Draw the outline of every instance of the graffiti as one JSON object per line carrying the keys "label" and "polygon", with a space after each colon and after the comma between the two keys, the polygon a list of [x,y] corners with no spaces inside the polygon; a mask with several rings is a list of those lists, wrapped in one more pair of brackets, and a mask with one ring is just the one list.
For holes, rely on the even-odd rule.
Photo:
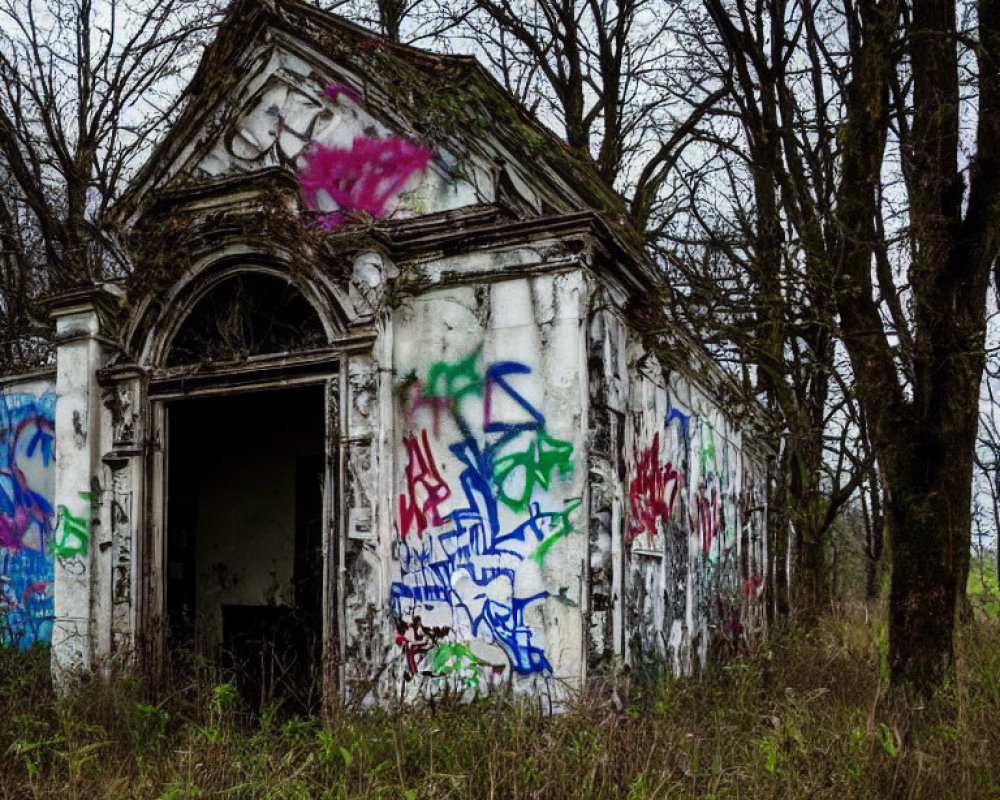
{"label": "graffiti", "polygon": [[[418,537],[422,537],[429,525],[439,526],[445,523],[439,512],[439,506],[450,497],[451,490],[441,477],[427,438],[427,432],[423,431],[419,441],[414,437],[404,437],[404,444],[408,457],[408,462],[405,475],[407,492],[399,496],[399,533],[404,539],[415,523]],[[419,498],[419,493],[425,497],[422,503]]]}
{"label": "graffiti", "polygon": [[338,84],[336,85],[329,85],[325,87],[323,92],[325,96],[333,102],[337,103],[341,95],[360,107],[364,105],[361,98],[355,90],[349,87]]}
{"label": "graffiti", "polygon": [[[551,438],[543,432],[536,432],[536,440],[530,441],[524,451],[511,454],[498,459],[494,465],[493,477],[498,489],[498,500],[514,511],[521,512],[526,511],[536,485],[548,490],[553,470],[557,470],[561,476],[567,475],[572,469],[570,458],[572,451],[572,444]],[[520,480],[513,482],[518,488],[513,491],[518,496],[510,496],[504,487],[509,476],[518,474],[514,470],[522,470]]]}
{"label": "graffiti", "polygon": [[629,489],[631,517],[626,534],[626,540],[631,541],[641,534],[646,534],[651,538],[657,535],[657,519],[667,520],[672,514],[679,490],[683,484],[683,476],[670,462],[661,467],[659,452],[659,431],[653,437],[650,447],[645,450],[636,467],[635,477],[631,480]]}
{"label": "graffiti", "polygon": [[665,418],[664,427],[669,428],[673,420],[677,419],[679,422],[682,440],[687,442],[689,434],[689,426],[691,415],[682,413],[679,409],[672,407]]}
{"label": "graffiti", "polygon": [[[560,508],[550,508],[554,480],[566,480],[572,469],[572,443],[555,438],[548,432],[544,415],[524,396],[532,373],[528,365],[504,360],[481,367],[479,349],[462,359],[432,364],[422,380],[412,375],[402,393],[411,427],[429,420],[434,435],[422,430],[419,440],[410,436],[407,444],[406,491],[400,500],[398,555],[401,575],[391,588],[393,613],[401,621],[409,616],[416,624],[418,610],[440,622],[459,639],[482,639],[501,648],[514,672],[529,674],[551,670],[542,636],[529,621],[531,608],[550,596],[542,584],[540,569],[548,553],[574,529],[570,516],[580,505],[580,499],[565,500]],[[439,652],[444,664],[467,671],[473,665],[468,654],[451,647]],[[431,449],[443,437],[450,463],[435,462]],[[425,639],[404,635],[407,660],[412,655]],[[441,477],[454,460],[458,475],[446,483]],[[427,535],[415,539],[406,535],[414,527],[421,531],[421,513]]]}
{"label": "graffiti", "polygon": [[404,652],[406,663],[406,670],[404,674],[404,679],[409,680],[418,674],[420,661],[436,645],[438,641],[450,632],[450,627],[424,627],[420,616],[415,614],[410,622],[397,619],[396,628],[396,643]]}
{"label": "graffiti", "polygon": [[81,515],[75,515],[64,505],[59,505],[59,522],[55,540],[52,547],[54,555],[61,560],[67,560],[87,555],[90,533],[90,525],[89,514],[90,494],[86,492],[78,492],[79,497],[89,505],[87,511]]}
{"label": "graffiti", "polygon": [[[556,542],[575,530],[568,516],[580,506],[582,501],[578,499],[574,499],[567,502],[567,508],[561,512],[549,512],[545,514],[538,513],[536,504],[532,518],[533,522],[543,519],[547,521],[549,528],[547,536],[542,530],[537,530],[537,535],[542,538],[541,542],[531,554],[530,558],[540,564],[544,561],[546,555]],[[567,587],[563,587],[557,599],[567,604],[572,604],[572,601],[565,597]]]}
{"label": "graffiti", "polygon": [[709,496],[704,482],[699,487],[696,497],[697,528],[701,538],[703,554],[708,557],[711,551],[712,543],[717,537],[723,526],[723,512],[719,502],[718,490],[714,485]]}
{"label": "graffiti", "polygon": [[702,444],[699,450],[699,454],[701,466],[701,474],[708,474],[708,462],[711,461],[714,467],[716,464],[716,451],[713,426],[709,423],[705,422],[702,428]]}
{"label": "graffiti", "polygon": [[465,686],[478,690],[480,686],[480,673],[478,667],[486,665],[484,661],[473,654],[469,647],[463,644],[455,642],[446,642],[436,646],[429,655],[430,667],[433,674],[439,676],[453,676],[459,679]]}
{"label": "graffiti", "polygon": [[414,378],[410,383],[410,400],[408,408],[408,417],[411,427],[418,411],[424,408],[429,408],[433,415],[433,436],[440,436],[441,415],[452,408],[457,408],[466,395],[479,396],[483,394],[483,377],[479,374],[478,365],[480,350],[476,349],[468,356],[453,364],[446,362],[436,362],[429,368],[425,383]]}
{"label": "graffiti", "polygon": [[54,393],[47,392],[39,396],[25,393],[0,395],[0,646],[26,647],[34,643],[50,641],[54,606],[50,588],[53,578],[53,567],[51,558],[53,511],[51,504],[54,450]]}
{"label": "graffiti", "polygon": [[379,219],[386,214],[389,201],[395,198],[414,175],[425,170],[433,155],[430,150],[401,138],[378,140],[365,135],[355,138],[350,149],[315,145],[302,156],[305,164],[299,176],[301,190],[307,206],[314,210],[325,212],[319,221],[328,230],[335,229],[349,219],[365,213]]}
{"label": "graffiti", "polygon": [[[624,537],[634,547],[627,571],[624,593],[629,610],[630,648],[634,658],[641,660],[656,652],[672,659],[677,669],[690,669],[697,660],[704,665],[709,639],[721,633],[735,641],[739,638],[730,624],[734,614],[739,618],[739,603],[744,584],[735,539],[726,525],[737,519],[734,488],[739,486],[737,473],[729,469],[735,458],[727,438],[716,443],[716,429],[710,421],[673,408],[666,397],[668,412],[645,418],[660,421],[643,449],[635,447],[635,459],[628,472],[629,512]],[[645,419],[641,416],[635,420],[636,430],[643,431]],[[664,541],[653,541],[663,534]]]}
{"label": "graffiti", "polygon": [[23,565],[23,561],[19,564],[13,561],[8,553],[4,553],[0,560],[0,646],[16,645],[21,648],[37,643],[49,642],[54,611],[54,603],[50,591],[51,581],[39,581],[29,584],[21,593],[14,587],[15,579],[10,576]]}
{"label": "graffiti", "polygon": [[404,680],[408,681],[419,675],[428,677],[449,678],[455,679],[460,687],[469,688],[478,691],[483,688],[481,680],[484,669],[494,676],[502,675],[504,665],[495,665],[474,654],[467,644],[453,641],[441,641],[452,632],[449,627],[425,627],[419,615],[415,615],[409,623],[398,619],[396,629],[396,642],[403,650],[405,659]]}

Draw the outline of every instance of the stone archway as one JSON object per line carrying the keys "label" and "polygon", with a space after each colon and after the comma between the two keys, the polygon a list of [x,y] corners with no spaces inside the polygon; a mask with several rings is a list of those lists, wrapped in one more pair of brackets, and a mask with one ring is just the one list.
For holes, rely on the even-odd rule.
{"label": "stone archway", "polygon": [[155,360],[146,388],[153,439],[160,445],[148,454],[146,484],[151,498],[144,622],[154,641],[160,671],[185,663],[179,656],[189,653],[213,663],[235,681],[252,708],[280,696],[298,710],[310,710],[321,700],[325,677],[322,670],[338,626],[336,610],[326,599],[338,556],[337,536],[326,534],[338,528],[337,433],[330,430],[331,408],[339,401],[342,352],[329,341],[327,328],[312,299],[287,277],[272,270],[229,266],[182,292],[172,313],[158,324]]}

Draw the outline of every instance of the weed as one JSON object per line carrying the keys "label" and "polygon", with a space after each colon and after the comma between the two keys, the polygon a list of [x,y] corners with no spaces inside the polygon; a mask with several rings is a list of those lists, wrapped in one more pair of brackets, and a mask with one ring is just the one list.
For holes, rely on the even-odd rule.
{"label": "weed", "polygon": [[1000,766],[993,755],[1000,750],[1000,620],[978,614],[958,631],[958,678],[939,699],[918,708],[888,696],[880,670],[885,639],[885,621],[857,606],[839,609],[808,632],[786,624],[756,653],[713,668],[699,681],[659,675],[656,679],[594,686],[554,717],[538,702],[519,702],[509,696],[482,698],[468,704],[446,695],[425,706],[406,709],[344,710],[324,720],[292,716],[277,702],[252,715],[243,708],[233,683],[202,667],[172,690],[153,696],[138,679],[125,675],[93,683],[61,701],[51,692],[46,651],[0,652],[0,798],[267,798],[394,799],[540,798],[544,800],[708,797],[815,798],[895,797],[975,798],[1000,796]]}

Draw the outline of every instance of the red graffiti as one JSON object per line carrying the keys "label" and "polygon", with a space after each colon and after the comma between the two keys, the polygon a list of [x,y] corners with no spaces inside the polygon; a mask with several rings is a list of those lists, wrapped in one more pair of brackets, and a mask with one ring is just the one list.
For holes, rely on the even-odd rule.
{"label": "red graffiti", "polygon": [[717,489],[712,487],[710,499],[706,494],[706,485],[700,484],[696,499],[697,519],[697,526],[702,538],[703,554],[709,556],[713,539],[717,537],[722,527],[722,513],[720,508]]}
{"label": "red graffiti", "polygon": [[415,524],[418,537],[422,537],[425,530],[431,525],[443,525],[445,520],[441,517],[438,508],[450,495],[450,489],[441,476],[430,448],[426,430],[423,430],[419,441],[414,437],[404,437],[404,444],[408,457],[405,473],[407,491],[399,496],[399,515],[400,535],[404,539]]}
{"label": "red graffiti", "polygon": [[748,598],[753,599],[761,594],[761,590],[763,586],[763,579],[757,576],[753,576],[744,580],[744,592]]}
{"label": "red graffiti", "polygon": [[303,197],[307,205],[314,210],[329,210],[321,206],[321,192],[337,207],[320,218],[320,222],[330,231],[351,217],[363,212],[379,219],[385,215],[388,202],[398,195],[413,175],[424,170],[433,156],[432,152],[424,147],[401,138],[378,140],[365,136],[355,138],[350,149],[317,145],[304,154],[306,165],[299,177]]}
{"label": "red graffiti", "polygon": [[636,468],[636,474],[630,484],[630,520],[626,535],[627,540],[631,541],[644,532],[652,537],[657,535],[657,518],[667,519],[671,515],[683,479],[681,473],[669,462],[661,468],[659,464],[659,435],[657,431],[649,448],[645,451]]}
{"label": "red graffiti", "polygon": [[22,600],[26,603],[34,594],[45,595],[50,584],[44,581],[40,581],[30,584],[23,593]]}

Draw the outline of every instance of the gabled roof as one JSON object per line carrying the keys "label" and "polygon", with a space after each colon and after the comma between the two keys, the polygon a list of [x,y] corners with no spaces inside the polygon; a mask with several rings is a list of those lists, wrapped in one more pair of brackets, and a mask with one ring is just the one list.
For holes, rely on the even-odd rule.
{"label": "gabled roof", "polygon": [[[436,54],[392,42],[345,19],[294,0],[235,0],[186,90],[184,110],[133,181],[114,211],[118,221],[134,221],[160,190],[186,180],[181,170],[200,146],[207,151],[212,137],[217,137],[244,109],[232,106],[231,91],[251,67],[252,55],[270,45],[295,48],[307,60],[337,65],[360,81],[360,85],[347,85],[431,147],[460,153],[469,151],[494,160],[504,151],[531,170],[529,177],[543,199],[541,213],[563,213],[591,208],[601,212],[616,228],[627,226],[624,201],[597,173],[588,154],[574,152],[509,95],[473,57]],[[625,238],[637,243],[636,234],[624,229]]]}

